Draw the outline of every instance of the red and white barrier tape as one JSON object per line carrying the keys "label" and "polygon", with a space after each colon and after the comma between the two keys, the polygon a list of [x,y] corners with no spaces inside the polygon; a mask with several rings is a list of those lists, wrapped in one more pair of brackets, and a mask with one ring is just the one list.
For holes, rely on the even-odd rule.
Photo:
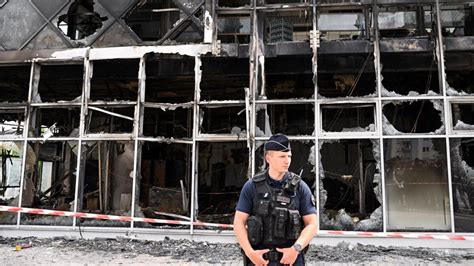
{"label": "red and white barrier tape", "polygon": [[467,236],[451,234],[434,234],[412,233],[403,233],[395,232],[391,233],[375,232],[359,232],[349,231],[351,232],[345,231],[319,231],[317,235],[344,236],[366,237],[371,238],[400,238],[419,239],[423,239],[446,240],[457,240],[474,241],[474,236]]}
{"label": "red and white barrier tape", "polygon": [[[196,222],[148,218],[110,215],[89,213],[73,212],[52,210],[28,208],[23,208],[8,206],[0,206],[0,212],[6,212],[36,214],[57,216],[108,220],[129,221],[177,225],[189,225],[191,224],[199,226],[214,227],[226,229],[232,229],[234,225],[227,224],[207,223],[198,221]],[[468,236],[449,234],[431,234],[409,233],[400,233],[396,232],[392,233],[374,232],[335,231],[329,231],[321,230],[316,234],[322,236],[349,236],[375,238],[398,238],[421,239],[450,240],[455,240],[474,241],[474,236]]]}
{"label": "red and white barrier tape", "polygon": [[5,212],[13,212],[18,213],[18,212],[30,214],[36,214],[57,216],[70,217],[82,218],[95,219],[108,220],[129,221],[153,223],[179,225],[188,225],[192,224],[196,226],[216,227],[223,229],[232,229],[234,225],[226,224],[221,224],[201,222],[199,221],[195,222],[185,221],[171,220],[148,218],[122,216],[88,213],[76,212],[62,211],[41,209],[27,208],[23,208],[8,206],[0,206],[0,211]]}

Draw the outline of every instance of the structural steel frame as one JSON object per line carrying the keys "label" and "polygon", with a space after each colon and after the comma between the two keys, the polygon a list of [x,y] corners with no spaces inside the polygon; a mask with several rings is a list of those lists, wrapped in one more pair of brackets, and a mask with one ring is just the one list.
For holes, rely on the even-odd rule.
{"label": "structural steel frame", "polygon": [[[371,30],[376,80],[376,95],[365,97],[337,98],[325,98],[318,95],[318,62],[317,58],[320,46],[318,33],[317,16],[319,9],[361,6],[361,4],[333,5],[318,5],[316,0],[310,3],[302,4],[259,6],[255,0],[250,8],[215,8],[217,13],[248,13],[251,17],[251,41],[248,47],[250,81],[243,100],[225,101],[200,101],[200,83],[202,76],[202,57],[207,54],[216,52],[219,47],[215,27],[204,27],[213,38],[212,43],[165,46],[145,46],[98,48],[80,48],[49,52],[30,61],[31,68],[28,99],[27,103],[10,104],[0,107],[0,109],[25,109],[23,136],[1,136],[0,141],[23,141],[23,151],[20,187],[24,185],[28,141],[41,141],[42,137],[32,137],[28,136],[33,107],[70,107],[81,108],[79,137],[51,137],[47,141],[78,141],[77,173],[75,191],[74,212],[78,212],[79,182],[83,176],[81,162],[83,142],[91,140],[105,140],[110,141],[125,140],[134,142],[133,180],[131,213],[134,217],[137,198],[137,178],[140,174],[141,142],[178,143],[191,146],[191,221],[196,220],[198,195],[198,166],[199,142],[246,142],[249,149],[249,175],[255,173],[255,158],[256,142],[263,141],[269,137],[256,136],[256,105],[261,104],[309,104],[314,106],[314,131],[312,135],[298,136],[289,136],[289,140],[314,142],[315,166],[315,194],[320,200],[320,180],[319,176],[320,162],[319,146],[321,140],[356,139],[370,139],[380,142],[380,170],[383,199],[383,232],[387,232],[387,210],[386,201],[383,140],[388,139],[407,138],[411,139],[430,138],[445,139],[450,205],[451,232],[455,234],[450,153],[450,138],[472,137],[472,131],[461,132],[452,130],[451,111],[451,102],[474,102],[474,95],[464,96],[450,96],[446,94],[446,80],[443,39],[441,34],[440,3],[453,1],[435,1],[436,9],[435,13],[437,21],[436,50],[440,83],[440,96],[411,96],[389,97],[382,96],[382,82],[380,54],[391,45],[383,47],[379,34],[377,17],[379,5],[399,4],[399,2],[418,4],[422,3],[433,4],[433,1],[361,1],[367,8],[371,8],[372,21]],[[265,45],[263,41],[263,27],[259,14],[281,9],[286,10],[312,10],[312,29],[310,41],[314,90],[313,98],[304,99],[278,99],[270,100],[262,97],[265,93]],[[163,54],[177,54],[194,58],[194,101],[180,104],[145,102],[146,67],[145,58],[148,53]],[[443,100],[445,132],[441,134],[413,134],[385,135],[382,130],[383,120],[382,106],[384,102],[401,100]],[[91,78],[95,61],[109,59],[139,59],[138,86],[138,96],[136,101],[107,102],[90,101]],[[34,95],[38,93],[41,64],[63,64],[71,62],[84,65],[84,74],[81,103],[34,103]],[[321,105],[332,104],[349,104],[352,103],[371,103],[375,105],[374,112],[375,132],[340,132],[322,133],[321,128]],[[192,139],[179,139],[160,137],[143,137],[143,119],[145,107],[156,108],[170,108],[175,107],[192,108],[193,112]],[[220,107],[231,106],[240,106],[245,108],[246,116],[246,139],[233,135],[202,134],[199,129],[200,109],[204,106]],[[135,107],[134,117],[121,117],[134,121],[133,132],[126,134],[85,134],[85,121],[88,110],[104,111],[98,108],[107,106]],[[132,221],[129,228],[98,228],[98,230],[111,231],[124,229],[128,231],[150,232],[156,229],[136,228]],[[21,224],[19,212],[15,228],[39,228]],[[59,228],[78,230],[77,219],[73,219],[73,225]],[[233,49],[232,45],[222,45],[220,52]],[[22,205],[23,189],[20,188],[18,208]],[[195,235],[195,227],[191,224],[188,234]],[[176,234],[182,234],[188,230],[177,230]],[[221,232],[208,231],[208,234],[221,234]],[[0,228],[7,228],[13,226],[3,225]],[[316,206],[319,214],[321,206]],[[58,226],[47,226],[51,228]]]}

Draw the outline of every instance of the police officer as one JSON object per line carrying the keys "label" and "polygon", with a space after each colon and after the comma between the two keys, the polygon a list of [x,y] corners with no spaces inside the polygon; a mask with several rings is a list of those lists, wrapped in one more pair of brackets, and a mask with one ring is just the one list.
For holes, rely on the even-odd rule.
{"label": "police officer", "polygon": [[298,175],[288,171],[292,155],[289,140],[285,135],[279,134],[270,137],[264,146],[265,152],[265,159],[269,168],[248,180],[242,189],[236,209],[234,221],[234,232],[245,256],[246,262],[251,265],[304,265],[303,252],[314,236],[317,229],[315,202],[310,189],[301,179]]}

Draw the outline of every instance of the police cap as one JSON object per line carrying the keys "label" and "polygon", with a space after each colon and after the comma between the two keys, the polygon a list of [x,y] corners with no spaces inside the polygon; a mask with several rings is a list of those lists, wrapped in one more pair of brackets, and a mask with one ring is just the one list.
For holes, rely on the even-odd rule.
{"label": "police cap", "polygon": [[278,134],[271,136],[264,146],[265,150],[268,151],[272,150],[275,151],[279,151],[286,152],[291,151],[291,148],[289,140],[285,135],[281,134]]}

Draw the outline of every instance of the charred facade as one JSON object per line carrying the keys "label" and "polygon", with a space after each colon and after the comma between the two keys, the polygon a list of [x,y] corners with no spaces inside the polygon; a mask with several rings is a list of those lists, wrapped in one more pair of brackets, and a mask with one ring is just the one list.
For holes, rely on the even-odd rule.
{"label": "charred facade", "polygon": [[[49,4],[34,0],[0,1],[0,61],[0,156],[1,160],[0,205],[103,214],[225,223],[230,223],[240,191],[247,178],[265,168],[262,144],[271,134],[284,133],[292,140],[293,160],[290,170],[302,176],[318,200],[320,230],[389,232],[393,231],[474,233],[474,213],[474,93],[472,78],[474,70],[474,1],[346,0],[235,1],[213,0],[120,1],[96,0],[53,1]],[[168,225],[148,223],[57,217],[0,212],[0,223],[3,227],[38,225],[53,226],[116,227],[138,230],[151,230]],[[171,227],[177,230],[211,229],[192,225]]]}

